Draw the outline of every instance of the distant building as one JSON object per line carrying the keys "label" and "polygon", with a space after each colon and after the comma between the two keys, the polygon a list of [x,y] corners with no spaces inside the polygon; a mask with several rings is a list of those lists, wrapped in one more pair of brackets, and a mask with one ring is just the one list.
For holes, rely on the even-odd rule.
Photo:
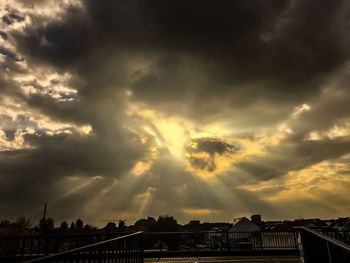
{"label": "distant building", "polygon": [[293,230],[293,226],[294,226],[292,221],[283,221],[285,222],[279,221],[266,221],[268,222],[264,222],[260,227],[260,230],[263,231],[286,231]]}
{"label": "distant building", "polygon": [[315,218],[311,219],[298,219],[294,221],[294,226],[302,226],[316,230],[320,231],[323,229],[328,229],[329,227],[324,221],[318,218]]}
{"label": "distant building", "polygon": [[197,225],[195,226],[200,225],[200,220],[191,220],[189,223],[189,225]]}
{"label": "distant building", "polygon": [[283,221],[270,221],[264,222],[264,223],[260,228],[261,231],[291,231],[295,230],[295,227],[306,227],[321,231],[323,229],[328,229],[329,225],[324,222],[324,221],[317,218],[313,218],[315,219],[297,219],[293,221],[288,221],[288,220],[281,222]]}
{"label": "distant building", "polygon": [[339,231],[348,230],[350,230],[350,217],[344,217],[346,218],[341,218],[330,220],[328,225],[331,229]]}
{"label": "distant building", "polygon": [[232,227],[227,231],[230,232],[254,232],[259,230],[259,227],[248,219],[249,218],[243,217],[239,218],[235,218]]}
{"label": "distant building", "polygon": [[226,241],[224,237],[223,230],[219,228],[216,227],[212,229],[205,235],[207,235],[206,240],[207,240],[207,244],[213,249],[217,249],[220,248],[225,247],[225,243]]}
{"label": "distant building", "polygon": [[255,224],[245,217],[240,217],[242,218],[235,218],[232,227],[229,229],[227,234],[229,245],[232,248],[252,248],[252,236],[255,234],[253,233],[259,230],[259,227]]}
{"label": "distant building", "polygon": [[262,221],[261,215],[259,214],[254,214],[256,215],[252,215],[251,218],[251,222],[252,222],[257,225],[261,225]]}
{"label": "distant building", "polygon": [[[297,246],[295,232],[293,232],[296,225],[295,221],[267,221],[260,227],[261,233],[258,239],[253,239],[253,248],[257,248],[261,247],[265,250],[272,249],[278,244],[286,248],[295,249]],[[275,232],[278,232],[277,236]]]}

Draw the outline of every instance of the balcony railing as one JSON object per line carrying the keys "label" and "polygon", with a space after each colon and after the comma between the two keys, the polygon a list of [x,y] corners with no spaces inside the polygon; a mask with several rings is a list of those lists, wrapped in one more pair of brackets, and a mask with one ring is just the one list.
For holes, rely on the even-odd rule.
{"label": "balcony railing", "polygon": [[301,242],[300,246],[301,254],[301,263],[303,259],[305,263],[350,263],[350,246],[340,241],[311,229],[303,227],[296,228],[300,231],[301,237]]}
{"label": "balcony railing", "polygon": [[138,232],[136,233],[127,235],[120,237],[114,238],[97,243],[89,245],[52,255],[42,257],[25,262],[27,263],[71,263],[99,262],[110,263],[108,262],[119,263],[143,263],[143,232]]}
{"label": "balcony railing", "polygon": [[0,256],[5,257],[9,256],[16,257],[37,257],[51,254],[55,254],[72,249],[104,241],[110,239],[122,236],[131,233],[96,233],[92,234],[88,233],[80,233],[78,234],[47,235],[37,236],[24,236],[4,237],[0,237]]}
{"label": "balcony railing", "polygon": [[159,252],[172,251],[224,251],[247,250],[277,250],[275,249],[293,250],[297,250],[297,235],[296,231],[274,232],[257,231],[253,232],[236,232],[217,231],[213,232],[169,232],[149,233],[145,233],[144,242],[144,246],[145,250],[158,250]]}
{"label": "balcony railing", "polygon": [[336,231],[322,230],[322,233],[333,238],[349,245],[350,245],[350,231],[348,230]]}
{"label": "balcony railing", "polygon": [[[297,255],[297,231],[278,232],[274,231],[268,232],[263,231],[249,232],[206,231],[208,232],[158,232],[144,233],[143,238],[144,257],[159,257],[204,256],[246,255],[270,255],[274,254],[283,255]],[[70,235],[51,236],[21,237],[4,238],[0,239],[0,255],[8,262],[18,262],[47,255],[58,254],[65,251],[93,244],[99,244],[105,241],[115,240],[117,236],[128,235],[125,233],[112,233],[108,234],[92,234]]]}

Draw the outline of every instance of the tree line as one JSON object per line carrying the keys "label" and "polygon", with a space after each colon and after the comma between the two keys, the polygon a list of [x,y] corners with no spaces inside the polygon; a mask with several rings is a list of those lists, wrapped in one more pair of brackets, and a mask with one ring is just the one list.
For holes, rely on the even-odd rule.
{"label": "tree line", "polygon": [[36,224],[29,218],[20,215],[15,221],[11,222],[8,220],[4,220],[0,221],[0,236],[16,236],[39,235],[71,234],[88,233],[108,233],[144,231],[145,232],[165,232],[190,231],[208,230],[214,226],[229,225],[225,223],[208,223],[200,224],[199,221],[192,221],[185,225],[180,225],[173,216],[166,215],[162,215],[157,218],[151,217],[143,218],[138,220],[132,225],[127,225],[125,220],[120,220],[116,223],[115,221],[107,222],[104,227],[100,228],[90,224],[85,224],[82,219],[79,218],[72,222],[63,221],[56,225],[54,220],[51,218],[42,219]]}

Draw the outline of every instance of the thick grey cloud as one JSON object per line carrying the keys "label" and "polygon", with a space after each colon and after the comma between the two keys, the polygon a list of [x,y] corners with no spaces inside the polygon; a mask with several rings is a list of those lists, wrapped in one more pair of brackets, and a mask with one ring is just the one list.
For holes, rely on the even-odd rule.
{"label": "thick grey cloud", "polygon": [[190,149],[190,152],[205,152],[211,155],[218,154],[222,154],[226,152],[237,152],[239,151],[241,147],[237,144],[231,144],[224,142],[221,141],[217,139],[209,138],[202,138],[198,139],[195,139],[191,141],[196,144],[195,148]]}
{"label": "thick grey cloud", "polygon": [[2,21],[7,24],[10,25],[16,22],[21,22],[25,20],[25,19],[22,15],[18,13],[14,10],[10,10],[12,11],[2,17]]}
{"label": "thick grey cloud", "polygon": [[255,159],[251,161],[245,161],[237,164],[237,168],[242,169],[250,174],[254,175],[254,180],[267,180],[273,178],[280,177],[291,171],[298,171],[326,160],[335,159],[340,157],[350,152],[350,142],[349,138],[341,138],[334,140],[310,141],[285,141],[280,146],[270,149],[267,156]]}
{"label": "thick grey cloud", "polygon": [[[322,161],[341,157],[350,152],[349,137],[315,141],[305,140],[310,132],[328,129],[349,116],[346,65],[349,59],[349,11],[346,1],[302,1],[273,0],[265,1],[222,1],[196,0],[192,1],[84,0],[81,6],[68,5],[58,19],[46,17],[27,10],[38,9],[47,3],[43,1],[19,1],[26,9],[15,6],[7,8],[2,21],[0,53],[2,57],[0,69],[5,73],[0,78],[0,99],[10,98],[26,109],[28,113],[15,118],[7,113],[0,115],[0,127],[4,132],[7,141],[15,141],[15,134],[21,131],[25,142],[33,148],[4,150],[0,153],[1,211],[10,211],[2,216],[12,217],[21,212],[26,213],[46,200],[55,200],[53,212],[59,218],[80,212],[93,220],[102,209],[82,208],[91,201],[93,193],[103,192],[114,179],[118,182],[116,188],[103,196],[105,210],[140,214],[139,198],[151,196],[153,204],[144,204],[142,212],[156,216],[167,203],[171,209],[167,212],[186,218],[184,209],[222,211],[233,208],[228,198],[244,197],[245,201],[236,212],[252,212],[263,208],[271,217],[279,214],[268,203],[249,193],[235,188],[238,184],[284,177],[289,171],[298,171]],[[128,128],[132,118],[126,113],[131,103],[139,103],[165,115],[185,117],[203,124],[225,119],[237,137],[254,140],[258,133],[285,121],[293,131],[276,145],[266,146],[264,156],[241,161],[219,177],[229,188],[225,197],[218,197],[218,189],[214,189],[171,158],[168,151],[161,151],[156,161],[149,157],[149,150],[157,140],[148,138],[148,144],[141,144],[139,135]],[[197,149],[187,149],[187,154],[208,153],[208,159],[192,155],[188,162],[195,168],[213,172],[216,168],[214,156],[245,151],[241,146],[208,137],[194,139]],[[102,178],[56,201],[64,180],[72,176],[86,181],[97,176]],[[132,183],[124,179],[139,160],[152,162],[152,168]],[[45,127],[29,118],[33,113],[45,116],[54,122],[69,123],[69,128],[55,129]],[[72,77],[65,83],[58,78],[42,85],[50,70],[59,74],[69,73]],[[312,109],[293,120],[290,115],[294,108],[303,103],[309,103]],[[86,136],[78,132],[81,125],[91,125],[92,132]],[[164,144],[164,139],[155,126],[145,120],[148,126]],[[77,93],[70,93],[56,88],[64,84],[75,89]],[[30,22],[21,29],[6,30],[19,23],[23,23],[29,17]],[[328,92],[328,79],[341,79]],[[20,75],[35,75],[34,80],[16,80]],[[34,88],[36,92],[24,94],[25,87]],[[62,206],[69,207],[65,215],[59,214]],[[342,96],[331,96],[333,91],[341,92]],[[117,200],[113,200],[115,191],[119,193]],[[35,132],[23,131],[31,127]],[[35,69],[48,70],[39,73]]]}
{"label": "thick grey cloud", "polygon": [[[227,143],[214,138],[201,138],[192,140],[190,146],[188,146],[186,150],[189,155],[188,159],[192,166],[204,170],[213,171],[217,168],[215,161],[215,155],[219,155],[236,153],[243,149],[240,145]],[[201,156],[199,157],[195,154],[204,154],[202,153],[209,155],[206,157]]]}
{"label": "thick grey cloud", "polygon": [[[276,100],[299,101],[319,90],[319,81],[327,74],[340,67],[348,59],[346,16],[344,9],[345,2],[311,1],[222,1],[214,5],[211,1],[193,1],[186,3],[175,1],[153,1],[149,2],[137,1],[85,1],[85,13],[72,7],[68,10],[66,19],[33,29],[27,29],[28,36],[19,38],[20,47],[25,51],[29,51],[32,56],[65,68],[78,67],[78,71],[85,76],[96,70],[92,64],[99,68],[106,63],[106,58],[120,53],[153,55],[159,60],[153,65],[154,70],[138,79],[132,86],[136,97],[155,103],[166,100],[183,100],[182,92],[194,92],[199,101],[207,97],[224,94],[232,97],[235,106],[260,98]],[[197,84],[193,84],[192,79],[196,79]],[[41,44],[45,38],[46,46]],[[240,95],[239,100],[233,95]]]}

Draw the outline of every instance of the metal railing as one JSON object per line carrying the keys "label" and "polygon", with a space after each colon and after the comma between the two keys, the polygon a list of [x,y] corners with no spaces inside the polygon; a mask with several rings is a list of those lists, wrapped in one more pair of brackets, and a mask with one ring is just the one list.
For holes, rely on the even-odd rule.
{"label": "metal railing", "polygon": [[[215,231],[189,232],[152,232],[144,233],[143,245],[145,252],[145,257],[169,257],[182,255],[186,256],[235,255],[240,251],[245,253],[264,254],[270,254],[274,252],[281,254],[284,252],[290,254],[297,254],[297,242],[296,231],[283,232],[271,231],[241,232],[229,232],[218,230]],[[8,261],[17,262],[25,260],[59,253],[76,248],[100,242],[120,236],[129,234],[127,233],[118,233],[100,234],[95,234],[62,235],[48,236],[24,237],[0,238],[0,255]]]}
{"label": "metal railing", "polygon": [[143,263],[143,231],[131,234],[120,237],[114,238],[97,243],[70,250],[56,254],[42,257],[25,262],[27,263],[66,263],[64,262],[75,263],[95,262],[104,263],[110,262],[123,263]]}
{"label": "metal railing", "polygon": [[350,263],[350,246],[333,238],[321,233],[311,229],[304,227],[298,227],[299,232],[301,236],[301,242],[300,246],[301,252],[301,258],[307,263]]}
{"label": "metal railing", "polygon": [[350,245],[350,231],[346,230],[336,231],[332,230],[334,231],[326,230],[322,230],[322,233],[333,238]]}
{"label": "metal railing", "polygon": [[152,250],[161,252],[170,251],[223,251],[246,250],[274,250],[278,249],[293,250],[297,250],[297,240],[296,231],[276,232],[267,232],[263,231],[249,232],[240,232],[211,231],[207,232],[169,232],[145,233],[144,242],[144,247],[146,251]]}
{"label": "metal railing", "polygon": [[131,233],[96,233],[92,234],[88,233],[79,233],[75,234],[50,235],[40,236],[28,236],[6,237],[0,237],[0,256],[4,257],[8,256],[25,257],[35,257],[58,253],[72,249],[104,241],[110,239],[122,236]]}

